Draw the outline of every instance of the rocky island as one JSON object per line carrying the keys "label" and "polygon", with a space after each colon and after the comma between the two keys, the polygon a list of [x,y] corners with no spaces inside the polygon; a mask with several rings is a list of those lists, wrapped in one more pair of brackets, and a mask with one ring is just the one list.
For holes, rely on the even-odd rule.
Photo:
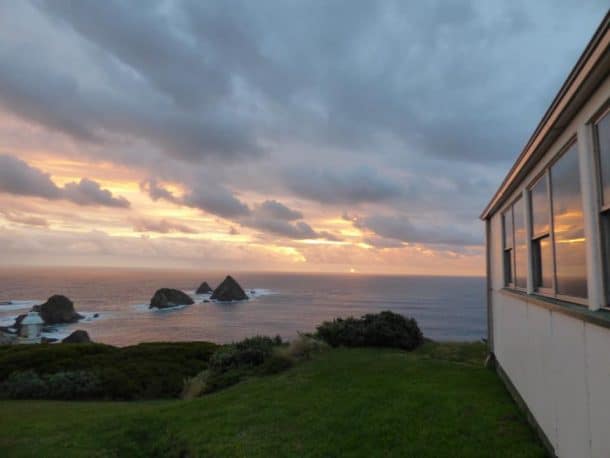
{"label": "rocky island", "polygon": [[190,296],[180,290],[168,288],[161,288],[156,291],[150,302],[149,308],[156,308],[160,309],[184,305],[189,305],[195,303]]}
{"label": "rocky island", "polygon": [[46,324],[63,324],[76,322],[84,317],[76,312],[72,301],[64,295],[53,295],[44,304],[33,306],[32,311],[38,312]]}
{"label": "rocky island", "polygon": [[214,291],[210,299],[226,302],[224,301],[234,301],[245,300],[249,299],[245,292],[235,279],[229,275],[225,279]]}
{"label": "rocky island", "polygon": [[208,294],[213,292],[213,290],[210,286],[205,280],[198,288],[196,291],[196,294]]}

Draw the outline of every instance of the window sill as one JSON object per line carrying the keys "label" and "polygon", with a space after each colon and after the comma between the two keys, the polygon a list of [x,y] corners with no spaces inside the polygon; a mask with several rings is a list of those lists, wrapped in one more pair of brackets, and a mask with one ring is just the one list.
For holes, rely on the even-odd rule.
{"label": "window sill", "polygon": [[606,309],[601,309],[597,311],[591,311],[585,306],[569,302],[555,298],[547,297],[535,294],[527,294],[527,292],[507,288],[503,288],[498,291],[505,295],[523,300],[527,303],[547,309],[551,311],[560,313],[593,324],[610,329],[610,311]]}

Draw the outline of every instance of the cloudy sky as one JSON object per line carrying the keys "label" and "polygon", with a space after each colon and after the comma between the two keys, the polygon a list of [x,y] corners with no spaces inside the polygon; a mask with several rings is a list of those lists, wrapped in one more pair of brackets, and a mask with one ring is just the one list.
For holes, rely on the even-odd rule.
{"label": "cloudy sky", "polygon": [[193,267],[206,269],[363,272],[418,274],[484,274],[483,226],[476,218],[522,147],[606,12],[607,0],[479,1],[265,1],[24,1],[0,0],[0,265],[91,265]]}

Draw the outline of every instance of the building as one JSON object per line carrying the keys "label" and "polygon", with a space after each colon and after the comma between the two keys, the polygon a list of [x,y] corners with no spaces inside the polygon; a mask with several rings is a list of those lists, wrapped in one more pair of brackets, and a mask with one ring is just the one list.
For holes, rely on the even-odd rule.
{"label": "building", "polygon": [[488,322],[490,355],[511,393],[524,408],[551,452],[564,458],[610,457],[610,101],[610,14],[607,14],[520,155],[481,216],[486,225],[488,297]]}
{"label": "building", "polygon": [[38,312],[30,311],[20,323],[19,336],[18,343],[40,343],[42,330],[44,323]]}

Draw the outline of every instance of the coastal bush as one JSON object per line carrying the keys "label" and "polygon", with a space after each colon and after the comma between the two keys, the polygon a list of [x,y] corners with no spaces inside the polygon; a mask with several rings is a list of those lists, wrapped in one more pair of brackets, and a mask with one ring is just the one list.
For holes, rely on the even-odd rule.
{"label": "coastal bush", "polygon": [[[206,342],[176,343],[147,343],[121,348],[98,344],[64,345],[28,345],[0,346],[0,386],[11,377],[22,377],[20,383],[27,387],[39,381],[31,375],[29,377],[17,374],[31,371],[45,383],[45,377],[55,374],[65,374],[57,378],[89,377],[85,380],[92,383],[92,376],[99,381],[100,389],[97,398],[122,400],[167,398],[180,396],[184,379],[192,376],[207,368],[208,359],[219,346]],[[41,398],[51,396],[48,392],[43,395],[37,394],[43,391],[32,391],[33,395],[27,395],[25,387],[20,397]],[[81,393],[72,390],[74,397],[59,397],[63,399],[78,399]]]}
{"label": "coastal bush", "polygon": [[341,346],[356,347],[368,346],[393,347],[408,350],[413,350],[423,343],[423,335],[417,324],[416,320],[388,311],[384,311],[377,314],[367,314],[360,318],[350,317],[346,319],[339,318],[332,321],[325,322],[317,327],[317,336],[333,347]]}
{"label": "coastal bush", "polygon": [[284,345],[281,337],[255,336],[220,347],[214,353],[209,360],[207,369],[199,373],[195,376],[184,379],[181,398],[186,399],[191,399],[206,393],[210,393],[235,384],[247,376],[259,373],[272,373],[272,371],[278,371],[280,366],[287,367],[286,358],[282,357],[284,361],[277,360],[269,363],[268,368],[257,370],[257,368],[265,367],[266,363],[274,358],[277,349]]}
{"label": "coastal bush", "polygon": [[48,393],[48,387],[46,381],[42,378],[33,370],[26,371],[12,373],[0,386],[0,392],[3,398],[18,399],[43,399],[47,397]]}
{"label": "coastal bush", "polygon": [[224,346],[217,350],[211,357],[209,361],[209,367],[212,372],[225,372],[232,369],[245,368],[251,368],[263,364],[266,359],[271,356],[275,348],[283,344],[282,340],[278,335],[274,338],[266,336],[256,336]]}
{"label": "coastal bush", "polygon": [[321,352],[328,348],[328,344],[325,342],[305,334],[301,334],[296,338],[289,343],[288,347],[283,350],[286,355],[294,359],[310,359],[313,354]]}
{"label": "coastal bush", "polygon": [[284,371],[294,366],[295,360],[288,355],[282,352],[276,352],[266,359],[264,363],[259,367],[258,373],[265,375],[271,375],[279,373]]}
{"label": "coastal bush", "polygon": [[7,380],[0,384],[0,392],[3,397],[13,399],[52,399],[63,400],[92,399],[99,396],[102,391],[102,386],[98,377],[91,372],[79,371],[69,371],[41,376],[31,369],[27,371],[12,373]]}
{"label": "coastal bush", "polygon": [[92,399],[98,397],[102,392],[102,387],[101,382],[98,376],[91,372],[85,371],[67,371],[48,375],[44,377],[48,388],[47,398],[51,399],[72,400],[81,399]]}

